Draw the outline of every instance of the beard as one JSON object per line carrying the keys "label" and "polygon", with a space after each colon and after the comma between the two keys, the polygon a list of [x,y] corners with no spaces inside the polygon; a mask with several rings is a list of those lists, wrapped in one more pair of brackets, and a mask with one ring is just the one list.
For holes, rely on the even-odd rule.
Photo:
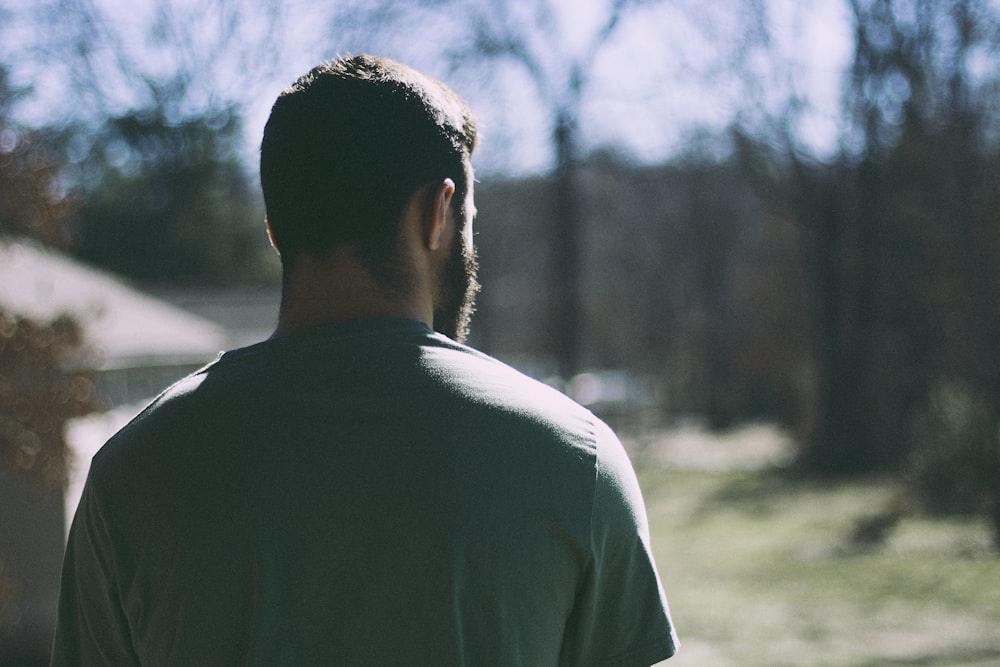
{"label": "beard", "polygon": [[478,258],[474,248],[470,249],[459,235],[452,240],[451,253],[443,269],[442,281],[434,314],[433,329],[459,342],[465,342],[469,334],[472,314],[474,313],[475,299],[480,287],[477,277],[478,271]]}

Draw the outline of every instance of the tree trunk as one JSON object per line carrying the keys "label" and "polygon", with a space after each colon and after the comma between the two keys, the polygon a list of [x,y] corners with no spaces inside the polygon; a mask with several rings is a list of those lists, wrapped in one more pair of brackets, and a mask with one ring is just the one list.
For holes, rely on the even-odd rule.
{"label": "tree trunk", "polygon": [[576,145],[577,126],[570,112],[562,111],[558,114],[554,135],[557,151],[557,164],[555,174],[553,236],[551,240],[552,256],[552,283],[555,302],[553,310],[554,352],[559,377],[566,382],[580,371],[582,327],[580,288],[580,257],[582,246],[582,229],[579,186],[577,179],[579,167]]}

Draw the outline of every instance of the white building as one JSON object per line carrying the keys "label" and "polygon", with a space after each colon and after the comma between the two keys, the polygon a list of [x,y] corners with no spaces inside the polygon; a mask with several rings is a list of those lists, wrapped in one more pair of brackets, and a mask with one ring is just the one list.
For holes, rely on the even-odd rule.
{"label": "white building", "polygon": [[127,404],[150,397],[174,380],[212,359],[230,343],[227,334],[220,326],[132,288],[121,279],[87,266],[56,252],[32,244],[0,240],[0,306],[11,312],[40,321],[49,321],[64,313],[74,316],[83,328],[87,342],[94,355],[93,364],[102,396],[113,405]]}

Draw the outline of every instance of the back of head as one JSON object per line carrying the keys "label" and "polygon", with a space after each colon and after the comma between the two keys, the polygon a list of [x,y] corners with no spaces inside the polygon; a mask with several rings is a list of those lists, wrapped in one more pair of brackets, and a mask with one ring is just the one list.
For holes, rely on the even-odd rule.
{"label": "back of head", "polygon": [[315,67],[278,96],[266,125],[261,148],[261,179],[269,223],[286,271],[300,254],[321,254],[339,245],[352,245],[375,272],[384,274],[393,256],[398,221],[410,196],[423,185],[450,177],[456,184],[455,202],[464,202],[470,176],[467,167],[476,139],[475,121],[466,103],[444,84],[388,58],[362,54],[337,58]]}

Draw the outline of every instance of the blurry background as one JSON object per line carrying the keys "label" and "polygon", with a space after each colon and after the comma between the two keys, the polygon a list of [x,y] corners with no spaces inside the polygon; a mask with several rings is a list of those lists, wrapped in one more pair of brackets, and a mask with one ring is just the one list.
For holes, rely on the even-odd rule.
{"label": "blurry background", "polygon": [[[1000,3],[995,0],[359,0],[352,2],[204,0],[0,0],[0,663],[35,664],[47,653],[65,525],[93,448],[160,389],[224,349],[266,338],[276,314],[279,268],[264,236],[255,151],[271,103],[281,89],[322,59],[354,50],[392,55],[452,84],[480,113],[484,141],[477,155],[477,232],[483,283],[472,343],[575,396],[618,428],[640,467],[660,559],[686,644],[678,664],[995,664],[1000,658],[1000,567],[1000,126]],[[794,579],[742,568],[767,561]],[[849,640],[876,630],[885,641]],[[854,599],[878,581],[880,595]]]}

